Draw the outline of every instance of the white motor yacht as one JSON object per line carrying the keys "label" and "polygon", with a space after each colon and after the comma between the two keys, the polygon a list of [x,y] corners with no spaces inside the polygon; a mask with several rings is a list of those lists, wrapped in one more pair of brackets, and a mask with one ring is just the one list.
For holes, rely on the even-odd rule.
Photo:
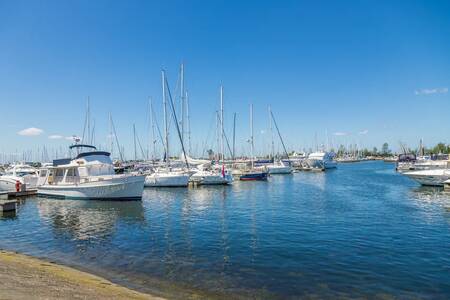
{"label": "white motor yacht", "polygon": [[309,154],[307,159],[309,163],[312,167],[326,169],[336,168],[337,167],[337,163],[334,159],[335,155],[333,152],[328,152],[321,151],[317,152],[314,152]]}
{"label": "white motor yacht", "polygon": [[26,189],[34,189],[37,187],[39,171],[35,168],[29,165],[23,164],[16,164],[5,170],[4,175],[0,176],[0,191],[16,191],[16,183],[19,182],[21,186],[24,185]]}
{"label": "white motor yacht", "polygon": [[405,172],[402,174],[414,180],[423,185],[430,186],[444,186],[444,182],[449,179],[450,179],[450,169],[432,169],[428,170],[422,170]]}
{"label": "white motor yacht", "polygon": [[[145,176],[130,174],[115,174],[114,167],[110,157],[110,153],[102,151],[97,151],[94,146],[77,144],[70,147],[70,149],[76,149],[78,154],[72,159],[64,159],[54,160],[52,166],[41,169],[38,185],[38,194],[41,195],[72,199],[109,200],[126,200],[141,199],[143,191]],[[88,148],[92,151],[84,152],[79,151],[83,148]]]}

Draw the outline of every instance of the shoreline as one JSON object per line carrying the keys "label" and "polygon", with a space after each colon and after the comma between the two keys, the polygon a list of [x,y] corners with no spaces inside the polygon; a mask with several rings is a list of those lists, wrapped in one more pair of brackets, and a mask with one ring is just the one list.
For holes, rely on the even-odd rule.
{"label": "shoreline", "polygon": [[56,299],[63,299],[65,298],[78,299],[165,299],[160,297],[149,294],[136,291],[114,283],[104,278],[69,267],[26,255],[4,250],[0,250],[0,299],[29,299],[31,295],[35,298]]}

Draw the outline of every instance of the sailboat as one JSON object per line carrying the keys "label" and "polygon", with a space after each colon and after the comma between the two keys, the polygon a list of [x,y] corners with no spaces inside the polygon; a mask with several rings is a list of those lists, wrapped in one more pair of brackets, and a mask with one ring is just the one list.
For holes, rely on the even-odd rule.
{"label": "sailboat", "polygon": [[[225,160],[224,141],[224,137],[223,98],[223,88],[221,85],[220,90],[220,126],[221,130],[220,137],[221,153],[219,157],[219,163],[220,169],[207,169],[202,167],[191,176],[191,181],[196,182],[202,185],[226,185],[232,183],[233,179],[232,175],[225,169]],[[204,164],[200,166],[205,166]]]}
{"label": "sailboat", "polygon": [[251,169],[247,170],[243,170],[241,174],[239,176],[239,180],[244,181],[263,181],[267,180],[268,176],[268,173],[264,167],[260,168],[255,168],[254,161],[254,146],[253,125],[253,106],[254,105],[250,104],[250,123],[251,135],[250,139],[251,151]]}
{"label": "sailboat", "polygon": [[[175,170],[171,168],[170,163],[169,147],[168,128],[167,104],[166,91],[166,81],[165,72],[163,69],[162,74],[162,80],[163,102],[164,117],[165,145],[165,167],[157,168],[151,173],[146,176],[145,181],[145,187],[187,187],[188,185],[190,174],[184,170]],[[180,139],[182,147],[184,151],[183,141],[180,135]],[[175,120],[175,126],[176,126],[179,131],[177,119]],[[172,101],[170,104],[173,105]],[[175,114],[174,117],[176,119]]]}
{"label": "sailboat", "polygon": [[284,145],[284,143],[280,133],[278,130],[278,127],[273,116],[273,114],[270,105],[268,109],[269,113],[269,120],[271,136],[271,155],[270,159],[273,160],[274,158],[274,144],[273,131],[273,127],[272,123],[275,123],[277,130],[279,136],[283,146],[283,148],[287,157],[287,162],[283,161],[284,160],[275,161],[271,164],[267,166],[268,172],[268,173],[272,175],[275,174],[292,174],[293,170],[290,164],[289,156]]}

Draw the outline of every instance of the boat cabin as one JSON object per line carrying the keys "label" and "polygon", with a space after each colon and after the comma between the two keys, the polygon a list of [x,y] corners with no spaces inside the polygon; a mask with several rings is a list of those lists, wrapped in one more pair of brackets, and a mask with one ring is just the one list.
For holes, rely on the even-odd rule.
{"label": "boat cabin", "polygon": [[42,185],[46,184],[53,185],[69,185],[101,180],[101,177],[114,175],[115,173],[113,164],[109,152],[99,151],[93,151],[89,152],[84,152],[80,153],[73,159],[62,159],[54,160],[52,165],[41,170],[38,184]]}

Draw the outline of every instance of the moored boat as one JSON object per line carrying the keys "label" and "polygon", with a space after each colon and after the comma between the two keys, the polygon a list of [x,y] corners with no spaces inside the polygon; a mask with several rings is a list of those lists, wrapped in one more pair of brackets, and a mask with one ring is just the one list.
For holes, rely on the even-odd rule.
{"label": "moored boat", "polygon": [[422,170],[405,172],[402,174],[414,180],[423,185],[430,186],[444,186],[444,182],[450,179],[450,169],[433,169],[429,170]]}
{"label": "moored boat", "polygon": [[[111,160],[109,152],[97,151],[94,146],[77,144],[70,147],[70,149],[76,149],[78,153],[75,158],[53,160],[53,165],[41,169],[38,184],[38,194],[40,195],[71,199],[108,200],[134,200],[142,198],[145,177],[133,174],[115,174],[114,170],[114,166]],[[80,152],[80,149],[87,147],[94,151]]]}
{"label": "moored boat", "polygon": [[36,189],[38,182],[38,175],[39,171],[35,168],[29,165],[25,164],[16,164],[5,170],[4,175],[0,176],[0,191],[16,191],[17,187],[25,185],[26,189]]}

